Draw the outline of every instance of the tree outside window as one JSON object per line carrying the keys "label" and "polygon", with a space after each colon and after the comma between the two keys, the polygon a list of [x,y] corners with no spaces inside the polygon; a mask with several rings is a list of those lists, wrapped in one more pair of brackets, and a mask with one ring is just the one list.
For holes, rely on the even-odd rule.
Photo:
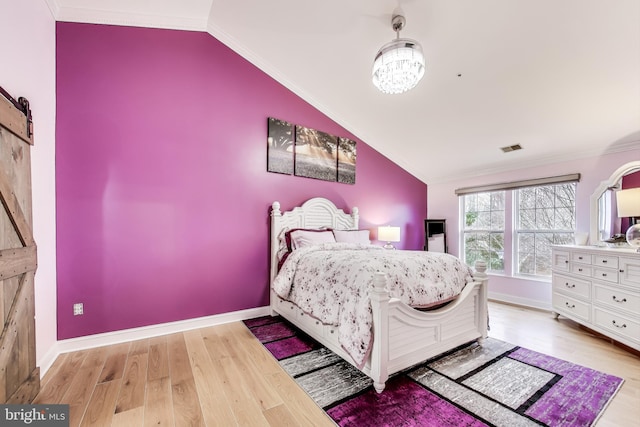
{"label": "tree outside window", "polygon": [[551,276],[551,245],[572,243],[575,230],[575,202],[576,184],[572,183],[524,188],[516,190],[516,258],[517,274],[544,276]]}
{"label": "tree outside window", "polygon": [[464,244],[464,260],[469,265],[474,265],[476,260],[486,261],[489,272],[504,272],[504,239],[505,217],[505,191],[470,194],[463,197],[463,204],[464,222],[463,226]]}

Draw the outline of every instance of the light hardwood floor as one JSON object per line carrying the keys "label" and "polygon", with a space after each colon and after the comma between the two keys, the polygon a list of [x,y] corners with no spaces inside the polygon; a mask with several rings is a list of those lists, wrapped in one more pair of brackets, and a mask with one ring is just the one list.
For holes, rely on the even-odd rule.
{"label": "light hardwood floor", "polygon": [[[240,321],[176,334],[60,355],[43,379],[40,393],[34,403],[65,403],[70,405],[70,426],[148,426],[157,425],[180,426],[328,426],[335,425],[278,365]],[[490,336],[624,378],[624,384],[597,424],[598,427],[622,427],[640,425],[640,358],[592,335],[567,319],[555,320],[550,313],[490,302]]]}

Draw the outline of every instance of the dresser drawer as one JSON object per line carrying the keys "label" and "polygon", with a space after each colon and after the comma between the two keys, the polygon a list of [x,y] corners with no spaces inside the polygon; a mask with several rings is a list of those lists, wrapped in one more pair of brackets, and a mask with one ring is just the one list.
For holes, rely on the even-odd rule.
{"label": "dresser drawer", "polygon": [[615,334],[619,335],[636,343],[640,343],[640,322],[632,319],[627,316],[617,314],[597,308],[594,308],[594,324]]}
{"label": "dresser drawer", "polygon": [[552,297],[553,306],[558,312],[568,314],[586,321],[590,321],[590,304],[585,303],[556,292],[553,292]]}
{"label": "dresser drawer", "polygon": [[596,278],[596,279],[605,281],[613,283],[618,283],[618,270],[614,270],[599,268],[594,268],[592,272],[592,277]]}
{"label": "dresser drawer", "polygon": [[604,286],[596,285],[594,288],[594,302],[601,305],[609,306],[611,309],[627,311],[633,318],[637,317],[640,321],[640,294],[636,294],[629,292]]}
{"label": "dresser drawer", "polygon": [[574,263],[570,265],[570,269],[571,273],[578,275],[589,277],[591,277],[592,269],[593,268],[589,265],[585,265]]}
{"label": "dresser drawer", "polygon": [[640,291],[640,260],[637,258],[622,258],[621,256],[619,265],[620,277],[620,283],[625,285],[634,287]]}
{"label": "dresser drawer", "polygon": [[599,255],[593,255],[593,264],[595,265],[612,268],[618,268],[619,264],[619,259],[617,256]]}
{"label": "dresser drawer", "polygon": [[552,268],[556,270],[569,271],[569,252],[561,251],[553,249],[552,252]]}
{"label": "dresser drawer", "polygon": [[590,254],[581,252],[571,252],[570,260],[575,263],[590,264],[592,263],[592,257]]}
{"label": "dresser drawer", "polygon": [[573,296],[589,300],[591,297],[591,283],[592,282],[559,274],[557,274],[552,277],[553,290]]}

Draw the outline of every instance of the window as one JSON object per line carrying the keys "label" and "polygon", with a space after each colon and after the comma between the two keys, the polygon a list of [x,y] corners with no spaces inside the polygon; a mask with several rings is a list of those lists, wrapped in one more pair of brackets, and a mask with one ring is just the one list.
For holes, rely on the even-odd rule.
{"label": "window", "polygon": [[488,272],[514,275],[547,278],[551,276],[551,245],[573,243],[576,225],[575,202],[577,183],[580,179],[580,174],[569,174],[560,176],[540,178],[461,188],[455,190],[461,201],[461,244],[464,261],[469,265],[474,265],[477,259],[487,261]]}
{"label": "window", "polygon": [[551,276],[551,245],[572,243],[575,229],[575,203],[576,183],[559,184],[524,188],[516,190],[515,211],[516,274]]}
{"label": "window", "polygon": [[505,191],[497,191],[465,195],[462,199],[463,203],[462,209],[463,213],[464,259],[468,265],[474,265],[476,260],[486,261],[488,270],[492,272],[504,272],[504,245],[505,223]]}

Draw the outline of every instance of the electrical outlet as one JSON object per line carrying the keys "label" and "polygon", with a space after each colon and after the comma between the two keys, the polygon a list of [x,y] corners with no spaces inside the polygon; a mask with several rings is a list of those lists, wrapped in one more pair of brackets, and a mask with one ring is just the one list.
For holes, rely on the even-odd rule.
{"label": "electrical outlet", "polygon": [[83,303],[75,303],[73,306],[73,312],[74,316],[79,315],[83,315]]}

